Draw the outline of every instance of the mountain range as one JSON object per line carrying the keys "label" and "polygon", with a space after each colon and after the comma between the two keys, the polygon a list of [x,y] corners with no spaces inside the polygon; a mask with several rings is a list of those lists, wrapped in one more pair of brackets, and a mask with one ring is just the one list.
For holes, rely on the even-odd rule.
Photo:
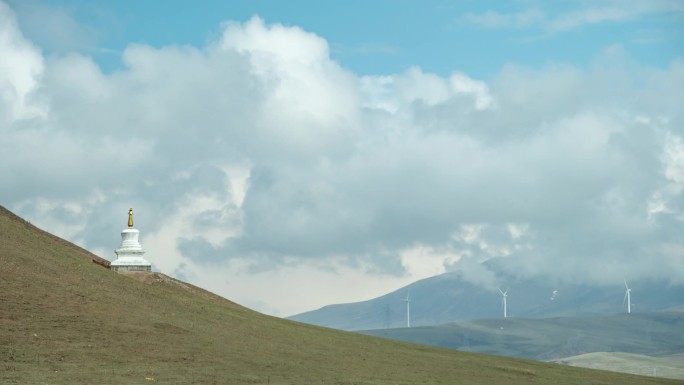
{"label": "mountain range", "polygon": [[[407,325],[407,295],[410,301],[410,326],[438,325],[457,321],[503,317],[502,296],[497,287],[488,287],[470,282],[461,271],[454,271],[421,280],[382,296],[361,302],[329,305],[319,309],[291,316],[289,319],[321,326],[345,330],[362,330],[395,328]],[[541,277],[530,278],[509,274],[502,266],[507,262],[500,258],[486,262],[484,267],[496,275],[496,280],[501,283],[500,289],[507,292],[507,316],[531,318],[591,316],[604,316],[627,312],[625,295],[626,289],[622,280],[610,284],[600,286],[583,283],[557,282]],[[653,280],[628,282],[631,292],[631,313],[641,313],[684,310],[684,285]]]}

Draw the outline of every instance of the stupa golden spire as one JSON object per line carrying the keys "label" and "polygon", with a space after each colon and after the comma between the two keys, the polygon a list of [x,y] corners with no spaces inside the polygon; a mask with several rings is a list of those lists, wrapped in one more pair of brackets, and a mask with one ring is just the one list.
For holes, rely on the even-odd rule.
{"label": "stupa golden spire", "polygon": [[128,227],[131,228],[132,228],[134,224],[133,223],[133,209],[131,208],[129,209],[128,218]]}

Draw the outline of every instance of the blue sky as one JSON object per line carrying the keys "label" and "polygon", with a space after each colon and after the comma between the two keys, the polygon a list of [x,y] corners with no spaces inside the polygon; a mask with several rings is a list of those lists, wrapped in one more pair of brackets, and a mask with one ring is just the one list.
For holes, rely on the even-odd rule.
{"label": "blue sky", "polygon": [[[326,39],[331,47],[331,56],[343,66],[359,74],[383,74],[400,72],[417,65],[425,71],[445,75],[456,69],[476,78],[490,79],[507,63],[538,67],[551,63],[568,63],[582,67],[587,66],[606,46],[621,45],[637,62],[663,67],[681,54],[684,46],[684,24],[682,20],[683,1],[607,1],[593,2],[571,1],[550,2],[536,1],[391,1],[318,2],[314,1],[252,1],[230,2],[212,0],[196,2],[168,1],[103,1],[67,0],[59,1],[9,1],[16,9],[26,34],[49,52],[61,53],[74,49],[90,55],[107,71],[121,68],[120,53],[131,43],[147,44],[152,46],[181,45],[203,46],[217,37],[221,24],[229,20],[242,22],[257,14],[267,22],[301,27]],[[66,33],[57,34],[46,31],[44,18],[53,18],[54,13],[63,14]],[[36,16],[36,8],[46,11]]]}
{"label": "blue sky", "polygon": [[490,258],[508,258],[518,274],[621,288],[624,283],[653,279],[680,282],[684,279],[684,113],[684,1],[439,1],[265,2],[83,1],[0,0],[0,203],[38,226],[111,260],[130,207],[134,208],[142,244],[154,268],[266,313],[285,316],[330,304],[373,298],[420,279],[457,269],[498,297],[497,287],[506,287],[480,266]]}

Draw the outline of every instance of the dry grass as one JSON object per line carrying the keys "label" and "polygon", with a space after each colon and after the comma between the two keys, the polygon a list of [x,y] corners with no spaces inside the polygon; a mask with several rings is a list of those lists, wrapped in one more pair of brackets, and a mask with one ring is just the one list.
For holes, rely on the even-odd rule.
{"label": "dry grass", "polygon": [[93,254],[39,230],[0,207],[0,375],[0,384],[376,384],[635,384],[677,383],[672,381],[491,356],[452,351],[386,340],[306,325],[262,315],[195,287],[159,274],[131,277],[115,273],[92,262]]}

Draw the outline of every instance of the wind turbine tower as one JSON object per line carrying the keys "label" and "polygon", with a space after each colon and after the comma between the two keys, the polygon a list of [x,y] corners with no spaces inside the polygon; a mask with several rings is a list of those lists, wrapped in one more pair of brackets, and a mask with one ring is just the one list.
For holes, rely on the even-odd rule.
{"label": "wind turbine tower", "polygon": [[402,301],[404,301],[406,302],[407,320],[407,328],[410,328],[410,293],[408,293],[406,299]]}
{"label": "wind turbine tower", "polygon": [[390,304],[386,303],[388,304],[385,304],[384,313],[385,320],[384,325],[385,329],[389,329],[391,322],[391,317]]}
{"label": "wind turbine tower", "polygon": [[503,291],[499,288],[499,290],[502,296],[502,303],[504,314],[504,318],[507,318],[507,296],[508,288],[505,292]]}
{"label": "wind turbine tower", "polygon": [[627,306],[627,313],[630,314],[631,312],[631,289],[629,288],[627,283],[625,279],[624,282],[626,289],[625,296],[623,300],[623,304],[626,300]]}

